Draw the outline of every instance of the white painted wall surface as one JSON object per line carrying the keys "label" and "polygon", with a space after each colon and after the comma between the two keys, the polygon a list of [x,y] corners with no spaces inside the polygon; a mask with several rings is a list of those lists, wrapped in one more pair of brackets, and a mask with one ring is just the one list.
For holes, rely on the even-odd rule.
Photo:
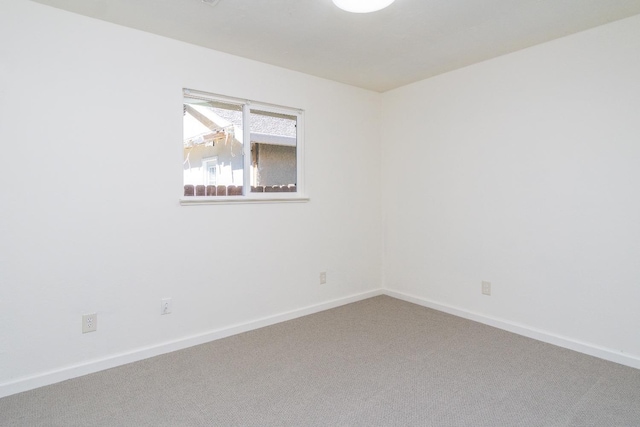
{"label": "white painted wall surface", "polygon": [[[384,283],[386,288],[489,318],[495,318],[640,359],[640,15],[611,24],[426,80],[383,94],[383,140],[394,144],[383,144],[383,191],[385,251]],[[491,297],[481,295],[482,280],[493,282]]]}
{"label": "white painted wall surface", "polygon": [[[21,0],[0,0],[0,197],[0,387],[31,377],[319,304],[379,289],[381,257],[380,151],[376,146],[380,108],[379,94],[201,48]],[[179,206],[182,187],[182,87],[304,109],[308,203],[278,204]],[[81,335],[81,314],[98,312],[98,332]],[[173,297],[173,314],[160,317],[160,298]],[[327,271],[328,284],[319,286],[319,271]]]}

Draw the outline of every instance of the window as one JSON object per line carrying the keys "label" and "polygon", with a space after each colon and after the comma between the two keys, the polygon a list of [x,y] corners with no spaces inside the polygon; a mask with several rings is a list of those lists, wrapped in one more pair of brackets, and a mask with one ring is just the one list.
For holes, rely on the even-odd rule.
{"label": "window", "polygon": [[217,185],[217,167],[218,169],[217,160],[217,156],[212,158],[207,158],[203,159],[205,176],[204,177],[205,185]]}
{"label": "window", "polygon": [[220,96],[184,88],[183,109],[183,175],[184,197],[180,200],[184,204],[270,200],[304,200],[303,176],[302,111],[295,109]]}

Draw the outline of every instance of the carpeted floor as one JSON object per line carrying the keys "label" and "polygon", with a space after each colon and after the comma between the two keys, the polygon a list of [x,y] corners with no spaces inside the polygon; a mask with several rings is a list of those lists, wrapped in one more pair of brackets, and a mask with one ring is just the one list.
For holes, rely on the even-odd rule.
{"label": "carpeted floor", "polygon": [[640,426],[640,370],[608,362],[385,296],[381,296],[191,348],[0,399],[0,426],[451,426]]}

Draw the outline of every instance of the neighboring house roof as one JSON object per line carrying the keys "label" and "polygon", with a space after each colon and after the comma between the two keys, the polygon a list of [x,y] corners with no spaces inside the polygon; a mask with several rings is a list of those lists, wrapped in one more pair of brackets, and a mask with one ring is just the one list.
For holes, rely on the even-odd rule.
{"label": "neighboring house roof", "polygon": [[281,145],[296,146],[296,120],[284,118],[277,115],[259,114],[252,114],[250,123],[251,131],[251,141],[260,143]]}
{"label": "neighboring house roof", "polygon": [[[217,108],[200,105],[187,104],[189,108],[185,107],[185,118],[184,139],[185,145],[192,145],[212,132],[230,132],[233,128],[233,134],[238,140],[242,140],[242,112],[233,110]],[[296,121],[279,115],[255,113],[251,115],[251,141],[258,143],[292,146],[296,146]]]}
{"label": "neighboring house roof", "polygon": [[185,147],[197,145],[212,145],[215,140],[226,140],[229,135],[240,141],[242,140],[242,128],[217,114],[214,110],[219,110],[204,106],[191,104],[185,104],[184,108],[183,131],[183,142]]}

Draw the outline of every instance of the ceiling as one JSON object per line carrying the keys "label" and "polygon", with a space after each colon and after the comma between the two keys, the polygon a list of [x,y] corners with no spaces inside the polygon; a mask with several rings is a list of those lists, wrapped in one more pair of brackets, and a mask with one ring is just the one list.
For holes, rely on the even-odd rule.
{"label": "ceiling", "polygon": [[214,7],[199,0],[33,0],[41,3],[99,19],[297,71],[376,91],[382,92],[452,70],[640,13],[640,0],[398,0],[387,9],[369,14],[352,14],[336,8],[330,0],[220,0]]}

